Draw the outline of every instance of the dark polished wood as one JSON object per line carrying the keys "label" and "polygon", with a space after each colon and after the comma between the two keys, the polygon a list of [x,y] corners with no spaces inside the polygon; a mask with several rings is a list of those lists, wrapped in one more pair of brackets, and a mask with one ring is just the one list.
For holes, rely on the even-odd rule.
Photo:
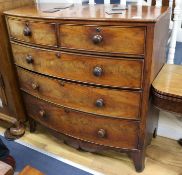
{"label": "dark polished wood", "polygon": [[102,145],[116,147],[120,147],[132,149],[137,148],[138,143],[138,139],[137,134],[139,127],[139,122],[124,120],[113,118],[102,117],[90,114],[79,112],[65,108],[61,108],[38,99],[27,94],[23,92],[23,96],[26,103],[27,114],[35,120],[38,121],[48,127],[69,136],[82,140],[91,142]]}
{"label": "dark polished wood", "polygon": [[165,95],[160,92],[159,92],[155,89],[153,89],[153,95],[155,98],[153,100],[154,105],[160,108],[170,112],[178,113],[182,114],[182,98],[178,98],[172,97],[168,95]]}
{"label": "dark polished wood", "polygon": [[33,4],[33,0],[0,0],[0,53],[0,99],[2,99],[2,105],[0,108],[0,118],[8,122],[13,124],[12,128],[11,128],[6,132],[8,132],[10,137],[17,138],[19,133],[19,136],[21,136],[25,129],[22,126],[22,121],[23,123],[26,119],[22,103],[21,101],[20,92],[18,88],[15,71],[13,64],[12,65],[13,61],[11,58],[11,50],[9,44],[5,21],[3,13],[3,11],[12,9],[27,5]]}
{"label": "dark polished wood", "polygon": [[131,152],[130,155],[133,160],[135,167],[137,171],[138,172],[142,172],[145,167],[145,162],[144,164],[145,160],[145,152],[144,151],[146,150],[137,150],[139,151]]}
{"label": "dark polished wood", "polygon": [[[99,56],[79,54],[65,52],[46,50],[41,49],[12,43],[12,47],[14,58],[15,64],[22,67],[35,72],[39,73],[43,73],[50,76],[57,77],[68,80],[86,82],[84,83],[96,84],[106,86],[110,86],[124,88],[134,88],[138,89],[142,87],[143,69],[143,61],[142,59],[122,58],[124,57],[115,58],[104,56]],[[120,81],[117,80],[120,79]]]}
{"label": "dark polished wood", "polygon": [[[19,81],[28,115],[31,120],[30,125],[32,131],[35,131],[35,121],[40,123],[64,135],[64,141],[75,148],[94,152],[104,149],[112,149],[122,151],[128,153],[133,160],[137,171],[140,172],[144,169],[145,151],[147,145],[151,143],[152,137],[156,135],[159,110],[151,105],[150,94],[151,84],[165,62],[165,45],[167,41],[170,12],[168,8],[145,7],[129,6],[127,10],[120,14],[109,15],[105,13],[107,7],[103,5],[74,5],[70,8],[53,13],[45,13],[44,10],[48,7],[56,6],[56,4],[38,4],[38,6],[30,6],[6,12],[5,13],[11,41],[15,64],[18,73]],[[18,32],[14,28],[18,20],[19,27]]]}
{"label": "dark polished wood", "polygon": [[22,90],[40,98],[45,99],[54,103],[74,109],[83,111],[85,112],[94,113],[107,116],[123,118],[138,119],[139,121],[139,113],[141,98],[141,93],[137,91],[117,90],[105,88],[87,86],[60,80],[57,80],[36,74],[20,68],[17,68],[21,90]]}
{"label": "dark polished wood", "polygon": [[[109,26],[110,27],[100,26],[92,26],[70,25],[61,25],[60,28],[60,39],[61,47],[64,48],[83,50],[98,52],[120,53],[133,54],[143,55],[144,53],[144,44],[145,32],[145,28],[141,27],[131,27],[133,26],[125,27],[121,27],[117,26],[113,27]],[[97,32],[97,28],[99,28],[99,32]]]}
{"label": "dark polished wood", "polygon": [[[56,35],[55,30],[56,25],[51,23],[37,22],[30,22],[26,20],[13,18],[8,18],[7,21],[9,28],[10,37],[14,38],[15,39],[20,40],[24,42],[33,43],[38,44],[51,46],[56,47],[57,45]],[[46,36],[46,40],[45,38]],[[45,30],[42,30],[43,29]]]}

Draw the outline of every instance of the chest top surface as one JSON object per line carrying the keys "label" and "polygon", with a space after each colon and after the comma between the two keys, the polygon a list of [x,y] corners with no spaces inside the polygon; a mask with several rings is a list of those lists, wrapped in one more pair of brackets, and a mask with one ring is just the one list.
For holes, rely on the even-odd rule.
{"label": "chest top surface", "polygon": [[5,12],[5,14],[10,15],[15,15],[20,17],[41,18],[53,19],[72,20],[89,20],[96,21],[94,20],[101,21],[109,21],[138,22],[155,22],[161,18],[164,14],[169,12],[169,11],[168,7],[163,7],[159,8],[152,6],[128,6],[127,10],[123,10],[121,14],[108,14],[107,12],[111,9],[112,9],[114,5],[104,5],[100,4],[94,5],[81,5],[75,4],[68,8],[59,10],[60,11],[54,12],[46,12],[48,11],[60,7],[60,4],[37,4],[35,5],[23,7]]}

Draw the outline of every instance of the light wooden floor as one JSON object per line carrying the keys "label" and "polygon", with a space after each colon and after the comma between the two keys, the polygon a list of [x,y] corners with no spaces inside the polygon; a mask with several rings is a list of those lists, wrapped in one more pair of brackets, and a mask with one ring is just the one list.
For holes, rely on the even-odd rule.
{"label": "light wooden floor", "polygon": [[[124,154],[113,152],[103,152],[100,154],[94,154],[86,152],[82,152],[74,149],[62,143],[60,139],[55,138],[53,135],[49,134],[48,129],[38,126],[36,133],[32,134],[27,131],[24,137],[23,136],[20,140],[24,142],[34,146],[38,148],[57,155],[63,158],[67,159],[85,166],[107,175],[135,175],[137,174],[134,169],[132,161]],[[168,139],[161,137],[157,137],[148,148],[147,150],[146,167],[143,173],[140,173],[140,175],[182,175],[182,148],[173,140]],[[4,127],[1,124],[0,129],[1,134],[4,130]]]}

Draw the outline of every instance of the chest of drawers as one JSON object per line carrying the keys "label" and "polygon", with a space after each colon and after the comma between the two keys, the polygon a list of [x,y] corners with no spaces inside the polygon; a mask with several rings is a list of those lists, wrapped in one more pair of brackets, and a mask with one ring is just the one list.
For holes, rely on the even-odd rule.
{"label": "chest of drawers", "polygon": [[[158,116],[158,110],[150,105],[150,87],[153,80],[165,62],[165,48],[167,40],[169,19],[169,12],[167,8],[143,7],[140,17],[136,17],[139,7],[133,6],[129,6],[127,11],[122,14],[109,15],[105,13],[106,7],[103,5],[87,6],[75,5],[70,8],[53,13],[46,13],[34,6],[30,6],[5,12],[14,61],[19,79],[19,87],[20,87],[29,119],[36,121],[54,130],[63,135],[66,142],[74,147],[90,151],[98,151],[102,149],[112,149],[128,153],[133,160],[137,171],[142,171],[144,167],[145,150],[157,128]],[[32,121],[30,127],[33,129]]]}

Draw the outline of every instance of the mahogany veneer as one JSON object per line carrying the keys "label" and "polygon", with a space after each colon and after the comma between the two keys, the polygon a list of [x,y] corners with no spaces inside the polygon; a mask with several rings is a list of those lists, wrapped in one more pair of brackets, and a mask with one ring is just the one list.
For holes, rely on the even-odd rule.
{"label": "mahogany veneer", "polygon": [[158,110],[151,105],[150,100],[150,91],[151,83],[160,70],[165,61],[165,47],[167,42],[169,19],[170,15],[168,9],[164,7],[160,9],[153,7],[142,7],[142,11],[141,18],[136,18],[138,10],[136,6],[129,6],[127,11],[122,14],[109,15],[105,13],[106,7],[102,5],[88,6],[74,5],[69,8],[53,13],[45,13],[42,9],[54,7],[57,4],[40,4],[37,6],[30,6],[6,12],[5,13],[16,68],[20,87],[30,122],[30,127],[31,131],[35,131],[35,121],[40,123],[64,135],[65,142],[76,148],[94,152],[103,149],[112,149],[128,153],[133,160],[138,173],[144,169],[145,150],[157,128],[158,118]]}
{"label": "mahogany veneer", "polygon": [[[87,55],[83,54],[78,54],[67,52],[54,51],[50,50],[46,50],[35,48],[25,46],[14,43],[12,43],[12,47],[14,56],[15,63],[16,65],[38,73],[42,73],[50,76],[54,76],[60,78],[75,81],[79,81],[92,84],[96,84],[104,86],[122,87],[122,88],[126,87],[139,89],[142,87],[143,69],[143,60],[141,59],[114,58],[110,59],[110,57],[104,56]],[[98,68],[102,68],[100,75],[95,75],[91,72],[98,69]],[[41,58],[44,57],[44,59]],[[135,67],[135,69],[132,68]],[[120,81],[117,80],[120,79]]]}
{"label": "mahogany veneer", "polygon": [[[20,88],[28,93],[36,96],[53,102],[57,104],[86,112],[96,113],[102,115],[127,118],[139,119],[139,111],[141,99],[141,93],[137,91],[137,92],[122,90],[101,88],[99,87],[93,87],[54,79],[35,74],[24,70],[20,68],[17,68],[18,74],[20,81]],[[100,107],[99,104],[99,99],[100,101]]]}

